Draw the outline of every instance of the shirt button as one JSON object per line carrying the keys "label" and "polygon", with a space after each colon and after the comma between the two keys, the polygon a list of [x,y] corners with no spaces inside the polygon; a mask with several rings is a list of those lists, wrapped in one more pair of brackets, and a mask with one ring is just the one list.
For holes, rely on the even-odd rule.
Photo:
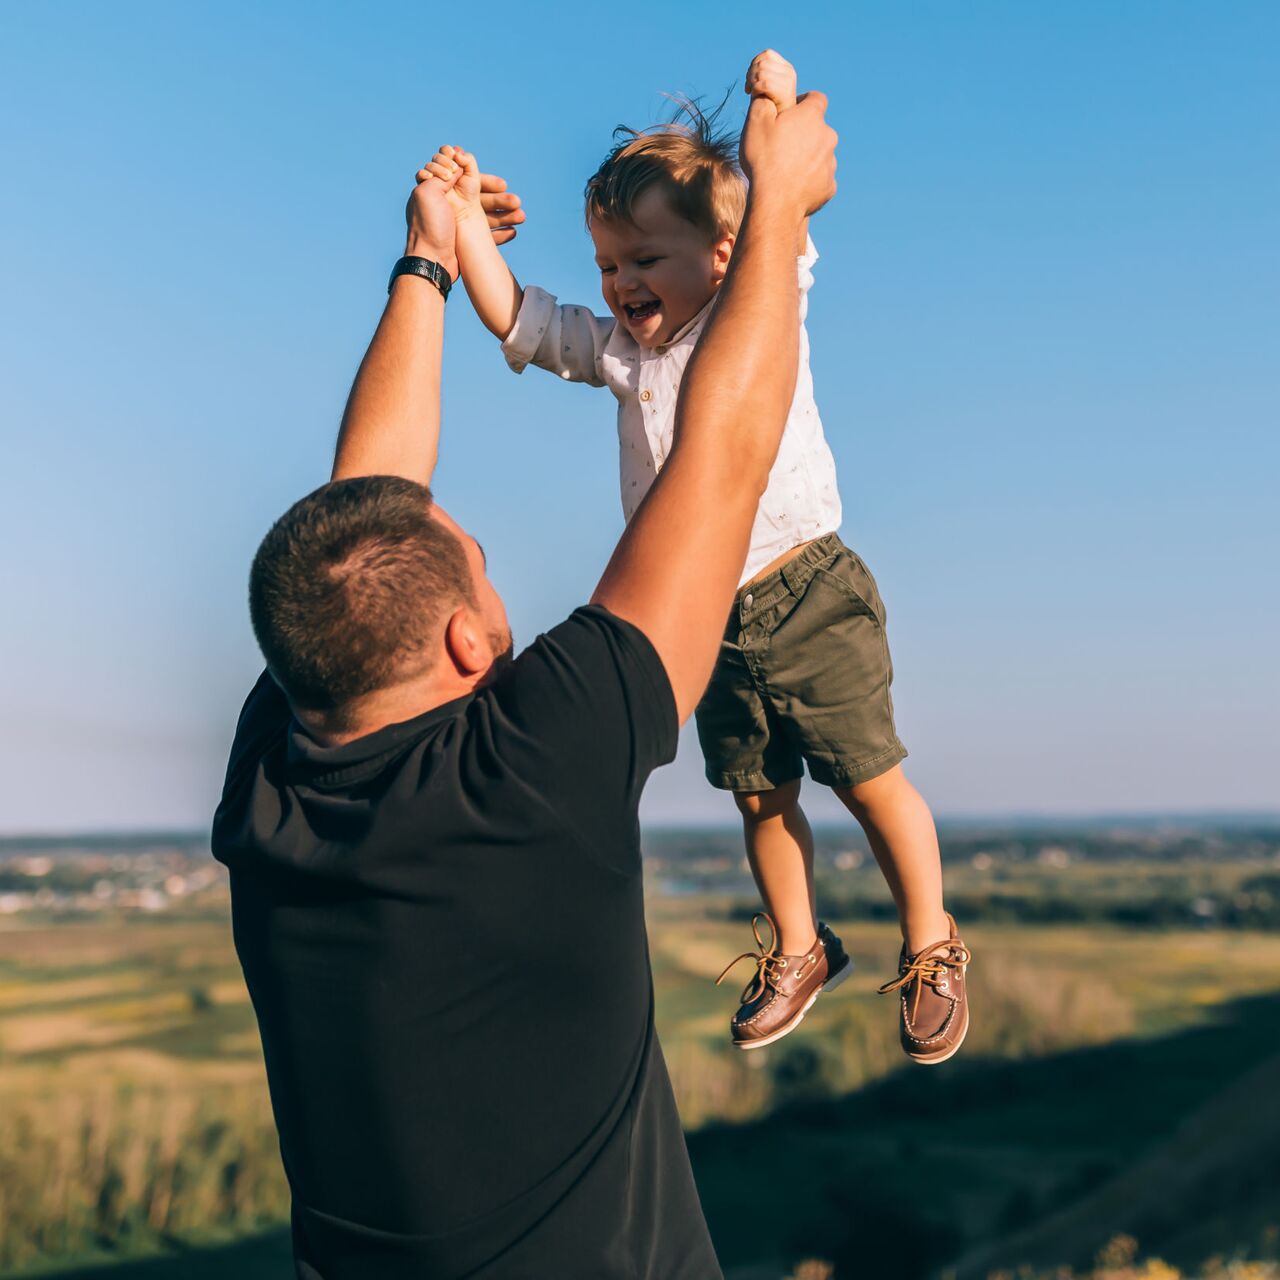
{"label": "shirt button", "polygon": [[652,397],[652,392],[647,389],[640,391],[639,399],[643,402],[648,402]]}

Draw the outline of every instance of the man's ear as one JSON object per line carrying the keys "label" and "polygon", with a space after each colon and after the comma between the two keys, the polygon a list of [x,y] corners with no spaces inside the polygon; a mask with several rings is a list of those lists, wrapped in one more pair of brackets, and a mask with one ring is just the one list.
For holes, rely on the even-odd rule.
{"label": "man's ear", "polygon": [[713,245],[713,255],[712,278],[717,285],[721,283],[725,277],[737,237],[733,234],[729,234],[716,241]]}
{"label": "man's ear", "polygon": [[459,674],[466,678],[475,675],[489,668],[493,657],[482,631],[476,624],[475,616],[464,607],[455,611],[446,624],[444,638],[446,651]]}

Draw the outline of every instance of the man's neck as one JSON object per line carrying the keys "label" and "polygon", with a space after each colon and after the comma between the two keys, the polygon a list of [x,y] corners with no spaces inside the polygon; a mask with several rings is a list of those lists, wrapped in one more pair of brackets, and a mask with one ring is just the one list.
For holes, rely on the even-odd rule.
{"label": "man's neck", "polygon": [[448,671],[433,670],[426,674],[389,688],[376,691],[358,700],[353,707],[344,708],[340,728],[336,718],[323,712],[293,708],[295,715],[311,737],[324,747],[338,747],[370,735],[387,726],[406,722],[457,699],[470,695],[484,681],[484,672],[465,678],[451,667]]}

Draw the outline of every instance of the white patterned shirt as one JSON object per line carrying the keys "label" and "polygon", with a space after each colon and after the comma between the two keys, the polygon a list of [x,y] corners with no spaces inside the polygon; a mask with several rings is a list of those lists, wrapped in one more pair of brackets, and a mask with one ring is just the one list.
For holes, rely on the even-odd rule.
{"label": "white patterned shirt", "polygon": [[[624,516],[629,523],[671,451],[679,387],[688,361],[711,312],[715,297],[669,341],[658,348],[642,348],[614,318],[596,316],[586,307],[558,304],[555,297],[536,287],[526,287],[516,321],[501,348],[511,368],[519,374],[531,363],[568,380],[609,387],[617,399],[621,494]],[[805,318],[817,252],[810,239],[798,260],[801,325],[797,385],[781,444],[752,528],[750,546],[740,586],[797,545],[838,530],[842,515],[834,464],[814,401]]]}

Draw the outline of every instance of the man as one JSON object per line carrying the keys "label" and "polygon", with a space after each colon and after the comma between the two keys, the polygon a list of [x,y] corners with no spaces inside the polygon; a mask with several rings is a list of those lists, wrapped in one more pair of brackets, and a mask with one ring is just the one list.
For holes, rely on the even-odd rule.
{"label": "man", "polygon": [[795,386],[799,327],[794,248],[801,222],[834,193],[834,134],[823,122],[825,99],[816,93],[780,116],[768,101],[753,102],[741,154],[754,183],[730,273],[683,387],[674,449],[586,606],[511,660],[510,630],[478,543],[433,502],[427,488],[436,458],[444,290],[430,277],[455,274],[454,225],[441,180],[423,175],[408,207],[407,274],[393,278],[390,301],[352,388],[331,482],[290,509],[265,538],[251,573],[251,613],[268,666],[242,711],[214,829],[214,853],[231,868],[235,939],[262,1032],[268,1079],[291,1189],[297,1274],[307,1280],[474,1277],[484,1280],[710,1280],[718,1275],[654,1028],[641,885],[637,806],[647,775],[675,754],[677,726],[691,714],[709,675]]}

